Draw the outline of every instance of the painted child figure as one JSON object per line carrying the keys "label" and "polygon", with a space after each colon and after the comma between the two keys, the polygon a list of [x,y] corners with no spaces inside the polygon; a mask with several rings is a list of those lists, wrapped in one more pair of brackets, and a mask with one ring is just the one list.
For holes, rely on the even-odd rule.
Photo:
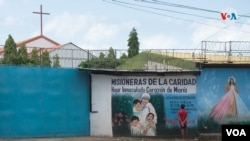
{"label": "painted child figure", "polygon": [[138,117],[141,122],[142,115],[141,102],[140,100],[136,99],[133,101],[133,115]]}
{"label": "painted child figure", "polygon": [[141,136],[143,132],[143,126],[140,122],[138,117],[136,116],[132,116],[131,119],[131,126],[130,124],[131,132],[131,136]]}
{"label": "painted child figure", "polygon": [[143,135],[148,136],[155,136],[156,134],[156,127],[154,119],[154,114],[152,113],[148,113],[146,122],[144,122],[144,128]]}

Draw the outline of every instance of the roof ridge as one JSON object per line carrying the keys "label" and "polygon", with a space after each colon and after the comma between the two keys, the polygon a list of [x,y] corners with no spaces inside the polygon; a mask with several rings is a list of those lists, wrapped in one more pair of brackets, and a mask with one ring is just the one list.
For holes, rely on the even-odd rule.
{"label": "roof ridge", "polygon": [[35,40],[40,39],[38,38],[43,38],[48,41],[55,45],[56,46],[61,45],[59,43],[43,35],[37,35],[39,36],[32,37],[22,41],[16,42],[16,46],[18,47],[26,44]]}

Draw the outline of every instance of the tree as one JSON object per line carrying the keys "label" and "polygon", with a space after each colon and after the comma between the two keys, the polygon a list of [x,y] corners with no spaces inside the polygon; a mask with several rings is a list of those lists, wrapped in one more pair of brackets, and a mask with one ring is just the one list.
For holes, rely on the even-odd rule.
{"label": "tree", "polygon": [[118,59],[116,59],[116,55],[115,50],[111,47],[110,46],[108,54],[106,55],[102,52],[101,51],[98,58],[91,58],[91,59],[86,61],[82,61],[78,66],[78,67],[87,68],[104,68],[113,69],[117,67],[120,63],[120,60]]}
{"label": "tree", "polygon": [[139,54],[139,43],[138,39],[137,35],[138,36],[137,32],[135,28],[133,28],[129,35],[128,44],[129,48],[128,49],[128,57],[131,58],[136,55]]}
{"label": "tree", "polygon": [[49,52],[46,50],[42,53],[41,58],[41,66],[47,67],[51,67],[51,61],[49,56]]}
{"label": "tree", "polygon": [[99,55],[99,59],[102,60],[106,59],[105,58],[105,55],[102,51]]}
{"label": "tree", "polygon": [[52,66],[55,68],[61,67],[58,54],[57,54],[53,57],[53,61]]}
{"label": "tree", "polygon": [[121,59],[127,59],[128,57],[124,52],[120,58]]}
{"label": "tree", "polygon": [[112,60],[116,59],[116,57],[114,49],[111,47],[110,46],[109,51],[107,58],[109,59],[113,59]]}
{"label": "tree", "polygon": [[124,52],[120,58],[120,62],[121,64],[125,62],[127,59],[128,57]]}
{"label": "tree", "polygon": [[109,52],[107,56],[107,61],[106,61],[108,69],[109,68],[115,68],[116,66],[116,55],[114,49],[111,47],[110,46]]}
{"label": "tree", "polygon": [[116,66],[115,53],[112,47],[110,47],[109,52],[107,55],[107,56],[102,52],[101,51],[98,58],[91,58],[91,59],[86,61],[82,61],[78,66],[84,68],[115,68]]}
{"label": "tree", "polygon": [[92,64],[94,65],[91,65],[95,68],[106,68],[107,64],[107,61],[104,53],[102,52],[100,52],[99,56],[100,57],[96,59],[92,59]]}
{"label": "tree", "polygon": [[81,61],[81,62],[78,66],[78,67],[85,68],[92,68],[90,67],[91,61],[89,60],[85,61]]}
{"label": "tree", "polygon": [[40,65],[40,60],[38,54],[38,50],[35,48],[33,48],[31,54],[30,62],[31,64],[36,66]]}
{"label": "tree", "polygon": [[1,63],[6,64],[11,64],[9,65],[17,64],[17,56],[16,58],[17,54],[16,44],[15,42],[11,35],[8,35],[8,38],[5,43],[4,48],[4,53],[3,62]]}
{"label": "tree", "polygon": [[22,65],[28,64],[29,63],[29,59],[26,46],[24,45],[22,45],[19,49],[17,53],[17,64]]}

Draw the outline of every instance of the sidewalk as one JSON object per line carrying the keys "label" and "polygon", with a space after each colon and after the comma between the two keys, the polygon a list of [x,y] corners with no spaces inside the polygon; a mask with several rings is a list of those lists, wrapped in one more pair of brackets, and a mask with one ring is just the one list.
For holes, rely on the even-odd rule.
{"label": "sidewalk", "polygon": [[[57,138],[37,138],[21,139],[0,139],[0,141],[183,141],[180,139],[175,139],[159,138],[138,138],[122,137],[91,137],[87,136],[89,137],[73,137]],[[192,139],[188,140],[189,141],[196,141],[198,140]]]}

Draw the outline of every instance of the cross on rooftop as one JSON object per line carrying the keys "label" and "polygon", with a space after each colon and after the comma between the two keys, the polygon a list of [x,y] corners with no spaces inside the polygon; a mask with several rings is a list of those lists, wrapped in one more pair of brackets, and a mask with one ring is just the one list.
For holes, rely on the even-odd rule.
{"label": "cross on rooftop", "polygon": [[42,5],[40,5],[40,12],[32,12],[35,14],[40,14],[40,25],[41,31],[41,35],[43,35],[43,24],[42,15],[50,15],[50,13],[43,13],[42,10]]}

